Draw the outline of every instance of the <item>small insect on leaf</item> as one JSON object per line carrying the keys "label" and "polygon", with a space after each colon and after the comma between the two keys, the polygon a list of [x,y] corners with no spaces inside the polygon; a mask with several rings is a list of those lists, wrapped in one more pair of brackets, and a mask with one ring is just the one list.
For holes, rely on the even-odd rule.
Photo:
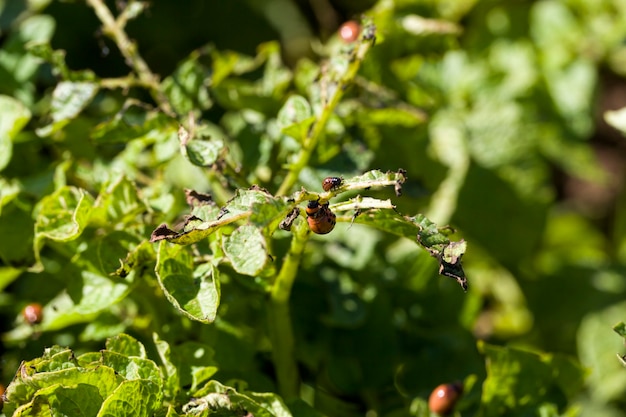
{"label": "small insect on leaf", "polygon": [[338,177],[326,177],[322,182],[322,187],[324,191],[328,191],[336,189],[341,186],[343,182],[342,178]]}

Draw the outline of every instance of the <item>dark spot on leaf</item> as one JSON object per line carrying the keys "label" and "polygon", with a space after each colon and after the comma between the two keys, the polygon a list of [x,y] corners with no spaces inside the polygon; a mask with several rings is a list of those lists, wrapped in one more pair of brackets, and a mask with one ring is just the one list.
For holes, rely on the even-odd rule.
{"label": "dark spot on leaf", "polygon": [[256,191],[260,191],[266,194],[271,195],[271,193],[267,190],[255,184],[249,188],[249,190]]}
{"label": "dark spot on leaf", "polygon": [[168,239],[175,237],[177,234],[176,232],[168,228],[166,224],[162,224],[156,228],[152,233],[151,235],[150,242],[156,242],[161,240]]}
{"label": "dark spot on leaf", "polygon": [[219,214],[218,212],[217,220],[222,219],[220,218],[229,213],[229,210],[227,208],[223,207],[222,209],[221,207]]}
{"label": "dark spot on leaf", "polygon": [[211,194],[202,193],[189,189],[184,190],[186,197],[186,201],[188,205],[192,206],[196,206],[210,204],[214,204]]}

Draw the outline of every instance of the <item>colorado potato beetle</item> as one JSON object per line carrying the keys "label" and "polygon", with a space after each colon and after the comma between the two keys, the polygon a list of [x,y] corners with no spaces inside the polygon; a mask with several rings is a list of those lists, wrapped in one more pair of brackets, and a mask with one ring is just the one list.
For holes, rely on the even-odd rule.
{"label": "colorado potato beetle", "polygon": [[343,181],[342,178],[336,177],[326,177],[322,182],[322,187],[324,191],[328,191],[333,190],[337,188],[342,185]]}
{"label": "colorado potato beetle", "polygon": [[336,223],[336,216],[329,208],[328,203],[322,204],[314,200],[309,202],[306,209],[307,217],[307,221],[310,229],[317,234],[326,234],[332,231]]}
{"label": "colorado potato beetle", "polygon": [[360,34],[361,29],[360,25],[355,21],[351,20],[342,24],[339,30],[339,36],[343,41],[347,43],[351,43],[357,40]]}
{"label": "colorado potato beetle", "polygon": [[442,384],[435,388],[430,395],[428,404],[431,411],[442,416],[449,415],[453,410],[463,391],[463,385],[459,382],[454,382],[456,383]]}
{"label": "colorado potato beetle", "polygon": [[24,307],[22,314],[27,323],[32,325],[41,323],[43,319],[43,307],[38,303],[31,303]]}

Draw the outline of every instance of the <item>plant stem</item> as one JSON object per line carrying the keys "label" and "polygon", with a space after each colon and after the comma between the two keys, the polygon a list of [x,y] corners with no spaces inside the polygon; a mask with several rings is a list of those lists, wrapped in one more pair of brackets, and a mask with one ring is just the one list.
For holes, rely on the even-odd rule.
{"label": "plant stem", "polygon": [[313,125],[303,143],[295,162],[291,165],[288,173],[275,195],[280,196],[287,195],[297,181],[299,174],[303,168],[307,166],[312,154],[318,143],[324,131],[327,122],[350,84],[353,83],[361,64],[367,52],[374,42],[374,38],[362,39],[359,44],[351,52],[349,57],[340,57],[349,61],[348,65],[344,67],[338,63],[333,64],[333,61],[329,65],[330,68],[321,81],[333,86],[332,93],[323,107],[318,119]]}
{"label": "plant stem", "polygon": [[87,2],[94,10],[97,16],[103,25],[103,33],[109,35],[114,41],[128,64],[138,76],[140,83],[147,86],[153,98],[161,109],[168,115],[174,115],[173,111],[169,102],[161,90],[158,78],[150,69],[139,53],[136,43],[130,40],[123,29],[126,20],[119,22],[114,18],[110,10],[102,0],[87,0]]}
{"label": "plant stem", "polygon": [[306,223],[298,219],[292,227],[294,232],[290,247],[270,294],[268,321],[270,338],[272,343],[273,359],[278,382],[278,392],[286,400],[298,398],[300,389],[300,379],[295,357],[295,344],[289,306],[289,299],[293,283],[297,275],[299,264],[309,236],[309,231]]}

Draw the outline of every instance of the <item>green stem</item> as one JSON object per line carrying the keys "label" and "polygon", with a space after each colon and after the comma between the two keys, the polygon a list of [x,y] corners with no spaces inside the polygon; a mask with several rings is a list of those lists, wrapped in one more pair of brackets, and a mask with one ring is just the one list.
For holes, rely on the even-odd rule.
{"label": "green stem", "polygon": [[169,115],[173,114],[172,108],[167,99],[160,89],[158,77],[151,71],[147,64],[140,55],[136,44],[130,40],[123,29],[125,21],[119,22],[115,19],[110,10],[102,0],[87,0],[87,2],[94,10],[97,16],[103,25],[103,32],[111,37],[114,41],[127,62],[138,76],[140,83],[147,86],[153,98],[162,110]]}
{"label": "green stem", "polygon": [[[343,72],[339,73],[330,69],[322,81],[334,86],[334,91],[325,104],[318,119],[313,125],[304,141],[299,153],[295,161],[290,167],[289,171],[283,182],[279,188],[276,195],[279,196],[287,195],[295,184],[303,168],[307,166],[312,154],[316,147],[328,121],[349,85],[353,83],[362,62],[367,52],[374,42],[374,38],[369,39],[363,39],[359,44],[352,52],[348,64]],[[340,65],[334,65],[338,68],[344,68]]]}
{"label": "green stem", "polygon": [[278,382],[278,391],[285,400],[298,398],[300,389],[300,380],[295,355],[295,346],[292,323],[289,308],[289,299],[293,283],[297,275],[298,269],[309,235],[307,224],[298,219],[292,227],[294,232],[290,247],[270,294],[269,313],[268,317],[269,323],[269,333],[273,349],[273,360]]}

